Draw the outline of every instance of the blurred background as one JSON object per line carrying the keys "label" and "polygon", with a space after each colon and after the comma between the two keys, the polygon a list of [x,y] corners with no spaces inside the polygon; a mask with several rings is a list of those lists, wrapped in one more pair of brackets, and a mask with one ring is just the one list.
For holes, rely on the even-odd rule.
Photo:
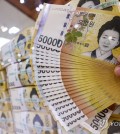
{"label": "blurred background", "polygon": [[0,0],[0,45],[3,45],[13,38],[17,33],[26,27],[32,26],[34,25],[38,15],[40,11],[43,7],[43,3],[59,4],[60,5],[65,4],[70,1],[68,0]]}

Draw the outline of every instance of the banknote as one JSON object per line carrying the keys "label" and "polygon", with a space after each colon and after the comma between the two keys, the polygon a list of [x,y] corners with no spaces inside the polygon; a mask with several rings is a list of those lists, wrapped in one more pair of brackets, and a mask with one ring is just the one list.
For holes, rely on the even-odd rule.
{"label": "banknote", "polygon": [[11,111],[0,111],[0,128],[8,131],[11,133],[14,131],[13,119]]}
{"label": "banknote", "polygon": [[58,134],[93,134],[91,132],[79,125],[71,130],[67,131],[69,132],[65,131],[65,129],[58,124],[57,123],[58,127]]}
{"label": "banknote", "polygon": [[[96,107],[100,110],[98,107],[103,103],[107,107],[116,101],[118,104],[119,102],[119,98],[117,94],[120,94],[117,92],[119,92],[118,88],[120,83],[119,84],[119,79],[115,78],[113,73],[114,69],[115,66],[111,64],[117,64],[117,59],[116,59],[119,54],[120,49],[119,46],[119,38],[120,30],[118,30],[118,21],[120,21],[120,15],[116,14],[106,11],[99,10],[87,9],[78,8],[77,12],[74,15],[73,20],[71,24],[71,26],[66,35],[65,43],[62,47],[61,54],[61,70],[62,78],[64,82],[64,85],[68,93],[74,101],[75,103],[75,97],[78,96],[78,101],[76,104],[80,109],[82,108],[79,99],[81,98],[80,93],[81,95],[81,89],[87,90],[86,86],[89,85],[89,89],[90,88],[93,88],[93,93],[95,90],[101,93],[101,100],[106,100],[106,103],[99,100],[99,96],[98,95],[93,97],[92,96],[90,97],[95,98],[101,102],[97,105],[92,103],[91,107]],[[77,63],[84,60],[85,61],[78,65],[76,63],[69,65],[71,64],[66,62],[62,59],[66,59],[66,61],[70,60],[74,61],[71,59],[73,58]],[[107,96],[105,95],[104,97],[105,89],[107,93],[108,93],[112,95],[114,101],[109,100]],[[74,84],[73,90],[77,90],[76,94],[75,91],[70,94],[69,93],[70,89],[69,84]],[[112,33],[116,33],[116,42],[112,43],[114,37]],[[74,77],[75,75],[79,77],[79,80],[75,81]],[[114,46],[112,47],[108,47],[107,44],[111,44]],[[105,74],[109,75],[110,74],[111,76],[104,78]],[[91,59],[91,68],[89,65],[90,57]],[[112,30],[111,27],[116,27],[116,30]],[[68,78],[64,76],[67,75],[70,77],[68,82]],[[99,62],[103,63],[105,64],[100,66]],[[101,71],[97,71],[96,69],[100,69],[101,66]],[[110,85],[109,82],[113,83],[115,83]],[[88,81],[90,82],[91,80],[91,82],[90,86]],[[79,85],[80,86],[75,86],[75,84]],[[90,98],[86,96],[86,99]],[[83,113],[87,113],[84,110]],[[104,75],[103,76],[102,74],[104,71]],[[70,76],[69,74],[73,74],[72,73],[74,74]],[[98,81],[100,83],[97,85]],[[67,70],[65,73],[65,69]],[[94,87],[92,86],[96,86],[96,88]],[[104,69],[102,69],[103,66]],[[94,78],[94,80],[91,79]],[[104,19],[101,18],[103,17]],[[103,52],[105,53],[100,53]],[[63,75],[62,73],[63,70]],[[71,81],[69,80],[72,79]],[[104,83],[103,85],[101,84]],[[112,90],[115,89],[114,91]],[[117,100],[116,98],[117,95]],[[92,101],[87,101],[90,102]]]}
{"label": "banknote", "polygon": [[19,112],[27,110],[25,111],[42,111],[43,107],[43,100],[38,89],[38,87],[34,86],[30,86],[28,87],[24,87],[12,89],[10,89],[10,94],[12,107],[13,111],[19,111]]}
{"label": "banknote", "polygon": [[36,85],[36,83],[34,73],[33,63],[31,59],[27,58],[29,59],[24,60],[26,61],[20,62],[19,63],[19,78],[23,86],[24,85]]}
{"label": "banknote", "polygon": [[4,64],[2,59],[1,50],[0,52],[0,70],[3,70],[4,66],[3,67]]}
{"label": "banknote", "polygon": [[9,134],[7,133],[12,134],[16,133],[14,132],[16,131],[10,132],[5,129],[0,128],[0,134]]}
{"label": "banknote", "polygon": [[2,65],[5,67],[11,64],[11,63],[15,63],[16,61],[16,59],[12,50],[12,45],[14,44],[14,40],[11,40],[11,41],[4,45],[1,49]]}
{"label": "banknote", "polygon": [[95,0],[97,1],[92,0],[88,1],[84,0],[75,0],[77,1],[71,0],[67,5],[69,6],[70,5],[74,7],[78,7],[89,8],[94,8],[98,9],[107,10],[114,12],[119,12],[119,0]]}
{"label": "banknote", "polygon": [[32,40],[34,31],[34,27],[27,27],[29,28],[25,28],[25,29],[21,31],[22,32],[18,34],[14,39],[14,44],[12,46],[12,50],[15,56],[17,61],[23,60],[29,57],[29,55],[30,55],[32,54],[33,44]]}
{"label": "banknote", "polygon": [[0,90],[3,91],[7,89],[7,85],[6,72],[7,71],[4,70],[0,71]]}
{"label": "banknote", "polygon": [[11,102],[10,97],[8,91],[0,91],[0,110],[3,111],[10,111],[11,109]]}
{"label": "banknote", "polygon": [[57,126],[56,122],[55,122],[50,114],[46,112],[47,113],[41,112],[14,112],[13,115],[14,115],[15,125],[15,130],[17,134],[21,133],[19,132],[30,134],[46,134],[48,133],[53,134],[57,134]]}
{"label": "banknote", "polygon": [[101,9],[111,11],[115,13],[119,13],[119,0],[107,0],[103,2],[98,5],[97,5],[93,8],[97,9]]}
{"label": "banknote", "polygon": [[15,63],[16,64],[12,64],[6,68],[7,72],[8,86],[10,88],[20,87],[28,85],[36,85],[36,83],[34,73],[32,61],[29,59],[24,60],[26,61]]}
{"label": "banknote", "polygon": [[19,73],[19,69],[18,71],[19,67],[18,63],[14,64],[12,64],[6,68],[7,76],[7,82],[8,88],[10,88],[21,87],[22,85],[18,75]]}
{"label": "banknote", "polygon": [[82,126],[87,129],[92,133],[96,134],[100,134],[101,132],[104,128],[108,122],[109,119],[112,114],[113,111],[109,109],[104,109],[104,110],[98,113],[98,114],[84,122],[80,124]]}
{"label": "banknote", "polygon": [[114,110],[113,114],[120,114],[120,106],[119,104],[115,110]]}

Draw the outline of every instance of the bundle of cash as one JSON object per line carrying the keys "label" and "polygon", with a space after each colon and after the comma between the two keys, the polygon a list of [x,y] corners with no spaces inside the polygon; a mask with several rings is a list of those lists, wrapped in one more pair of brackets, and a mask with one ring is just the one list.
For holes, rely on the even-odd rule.
{"label": "bundle of cash", "polygon": [[[119,11],[114,12],[105,10],[98,10],[102,4],[107,6],[103,7],[105,8],[115,5],[119,2],[117,1],[109,1],[109,4],[101,3],[106,1],[100,1],[98,4],[99,8],[95,6],[94,7],[74,6],[73,7],[69,4],[64,6],[58,5],[54,5],[46,4],[39,16],[39,20],[37,22],[34,37],[34,51],[33,49],[34,57],[34,68],[36,81],[40,91],[49,109],[55,118],[56,121],[59,121],[60,125],[67,131],[71,130],[80,125],[86,128],[95,133],[100,133],[105,126],[107,122],[113,111],[109,107],[115,103],[120,104],[119,93],[120,81],[118,77],[114,76],[114,69],[117,62],[117,58],[120,52],[120,16]],[[82,3],[82,0],[77,3],[78,4]],[[91,4],[90,2],[84,4]],[[56,18],[56,21],[53,19]],[[96,9],[89,9],[94,8]]]}
{"label": "bundle of cash", "polygon": [[25,61],[20,62],[13,64],[12,64],[6,68],[7,74],[7,80],[8,86],[9,88],[13,88],[25,86],[36,85],[35,77],[34,74],[34,70],[32,61],[30,59],[26,59]]}

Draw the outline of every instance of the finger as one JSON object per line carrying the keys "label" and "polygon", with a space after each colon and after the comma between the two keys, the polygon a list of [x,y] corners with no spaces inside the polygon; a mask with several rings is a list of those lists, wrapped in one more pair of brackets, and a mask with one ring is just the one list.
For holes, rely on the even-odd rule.
{"label": "finger", "polygon": [[120,65],[118,66],[116,66],[115,71],[114,69],[116,76],[120,76]]}
{"label": "finger", "polygon": [[120,57],[119,55],[117,59],[118,61],[119,63],[120,61]]}

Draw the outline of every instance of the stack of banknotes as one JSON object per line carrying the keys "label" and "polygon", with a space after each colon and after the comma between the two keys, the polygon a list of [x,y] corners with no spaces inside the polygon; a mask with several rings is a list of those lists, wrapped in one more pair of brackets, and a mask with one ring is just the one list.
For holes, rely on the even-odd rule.
{"label": "stack of banknotes", "polygon": [[[36,22],[35,29],[33,37],[34,44],[33,57],[33,63],[37,85],[42,96],[45,102],[54,118],[58,123],[59,129],[59,133],[73,133],[77,134],[78,133],[82,134],[91,133],[106,133],[111,125],[111,121],[114,125],[113,119],[118,117],[112,113],[119,107],[120,103],[120,79],[114,75],[114,69],[116,64],[118,64],[117,59],[118,55],[120,55],[120,8],[118,0],[94,0],[89,1],[81,0],[75,0],[77,1],[72,1],[65,5],[44,4],[44,7],[40,13]],[[119,117],[119,114],[116,115]]]}

